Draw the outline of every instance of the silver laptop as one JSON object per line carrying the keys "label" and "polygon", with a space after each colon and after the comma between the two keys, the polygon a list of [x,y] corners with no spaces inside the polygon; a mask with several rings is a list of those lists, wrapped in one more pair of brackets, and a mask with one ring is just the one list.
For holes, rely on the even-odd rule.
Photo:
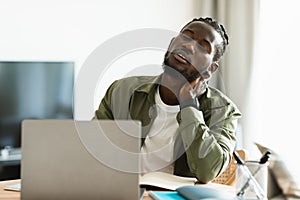
{"label": "silver laptop", "polygon": [[102,121],[97,120],[87,121],[61,120],[24,120],[22,124],[22,150],[21,173],[21,199],[28,199],[32,200],[39,199],[53,199],[57,200],[62,199],[82,199],[127,200],[139,199],[139,187],[138,183],[139,175],[139,159],[140,139],[141,127],[139,122],[135,121],[112,121],[108,120]]}

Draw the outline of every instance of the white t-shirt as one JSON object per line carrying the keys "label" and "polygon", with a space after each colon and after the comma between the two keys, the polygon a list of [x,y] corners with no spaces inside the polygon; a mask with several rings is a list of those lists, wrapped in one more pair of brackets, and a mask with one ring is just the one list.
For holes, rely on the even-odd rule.
{"label": "white t-shirt", "polygon": [[155,95],[155,100],[157,112],[157,116],[154,120],[153,124],[146,138],[145,137],[145,142],[141,150],[142,155],[141,156],[141,167],[142,173],[146,173],[152,171],[161,171],[173,174],[173,168],[174,170],[173,161],[173,150],[176,137],[177,130],[179,126],[176,119],[177,114],[180,110],[179,105],[173,106],[166,105],[160,98],[159,89],[158,89]]}

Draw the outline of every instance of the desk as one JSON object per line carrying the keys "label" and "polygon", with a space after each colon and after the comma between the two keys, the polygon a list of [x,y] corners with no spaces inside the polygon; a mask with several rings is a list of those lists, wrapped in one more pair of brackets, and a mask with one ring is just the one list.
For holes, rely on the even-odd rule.
{"label": "desk", "polygon": [[[7,200],[20,200],[20,192],[16,191],[8,191],[3,189],[6,187],[6,186],[20,183],[20,180],[10,180],[8,181],[1,181],[0,184],[0,200],[4,199]],[[148,192],[145,192],[143,200],[152,200],[152,198],[148,196]]]}
{"label": "desk", "polygon": [[[20,192],[14,191],[7,191],[3,189],[6,187],[6,186],[15,184],[20,183],[20,180],[11,180],[7,181],[1,181],[0,184],[0,200],[20,200]],[[226,191],[231,193],[234,192],[234,187],[230,186],[213,183],[207,183],[209,184],[205,184],[205,186],[213,188],[215,188]],[[143,200],[153,200],[152,198],[148,196],[148,192],[146,191],[144,195],[144,196]]]}
{"label": "desk", "polygon": [[7,191],[3,189],[6,187],[6,186],[15,184],[20,183],[20,180],[10,180],[8,181],[1,181],[0,184],[0,199],[11,200],[20,200],[20,192],[14,191]]}

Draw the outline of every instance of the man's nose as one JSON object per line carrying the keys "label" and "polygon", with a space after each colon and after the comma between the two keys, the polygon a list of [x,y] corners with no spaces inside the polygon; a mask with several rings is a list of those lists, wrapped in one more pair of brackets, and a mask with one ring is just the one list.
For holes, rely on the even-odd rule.
{"label": "man's nose", "polygon": [[187,53],[192,54],[196,53],[195,52],[195,46],[196,44],[194,40],[189,40],[191,41],[187,41],[182,44],[182,45],[187,52]]}

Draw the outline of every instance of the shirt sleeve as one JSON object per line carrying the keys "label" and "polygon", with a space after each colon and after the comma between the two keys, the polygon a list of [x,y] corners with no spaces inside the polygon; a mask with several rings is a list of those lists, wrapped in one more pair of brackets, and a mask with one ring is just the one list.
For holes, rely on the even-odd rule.
{"label": "shirt sleeve", "polygon": [[195,175],[200,182],[206,183],[213,179],[223,171],[224,171],[230,162],[235,145],[236,140],[235,133],[237,126],[237,122],[240,117],[240,114],[232,105],[214,108],[209,111],[210,115],[209,120],[204,120],[203,112],[193,107],[187,107],[181,110],[178,116],[179,128],[179,132],[181,136],[187,158],[187,163],[191,172]]}
{"label": "shirt sleeve", "polygon": [[116,80],[107,90],[105,95],[101,101],[99,106],[95,113],[94,119],[108,119],[113,120],[114,118],[111,105],[112,94],[116,84],[117,84]]}

